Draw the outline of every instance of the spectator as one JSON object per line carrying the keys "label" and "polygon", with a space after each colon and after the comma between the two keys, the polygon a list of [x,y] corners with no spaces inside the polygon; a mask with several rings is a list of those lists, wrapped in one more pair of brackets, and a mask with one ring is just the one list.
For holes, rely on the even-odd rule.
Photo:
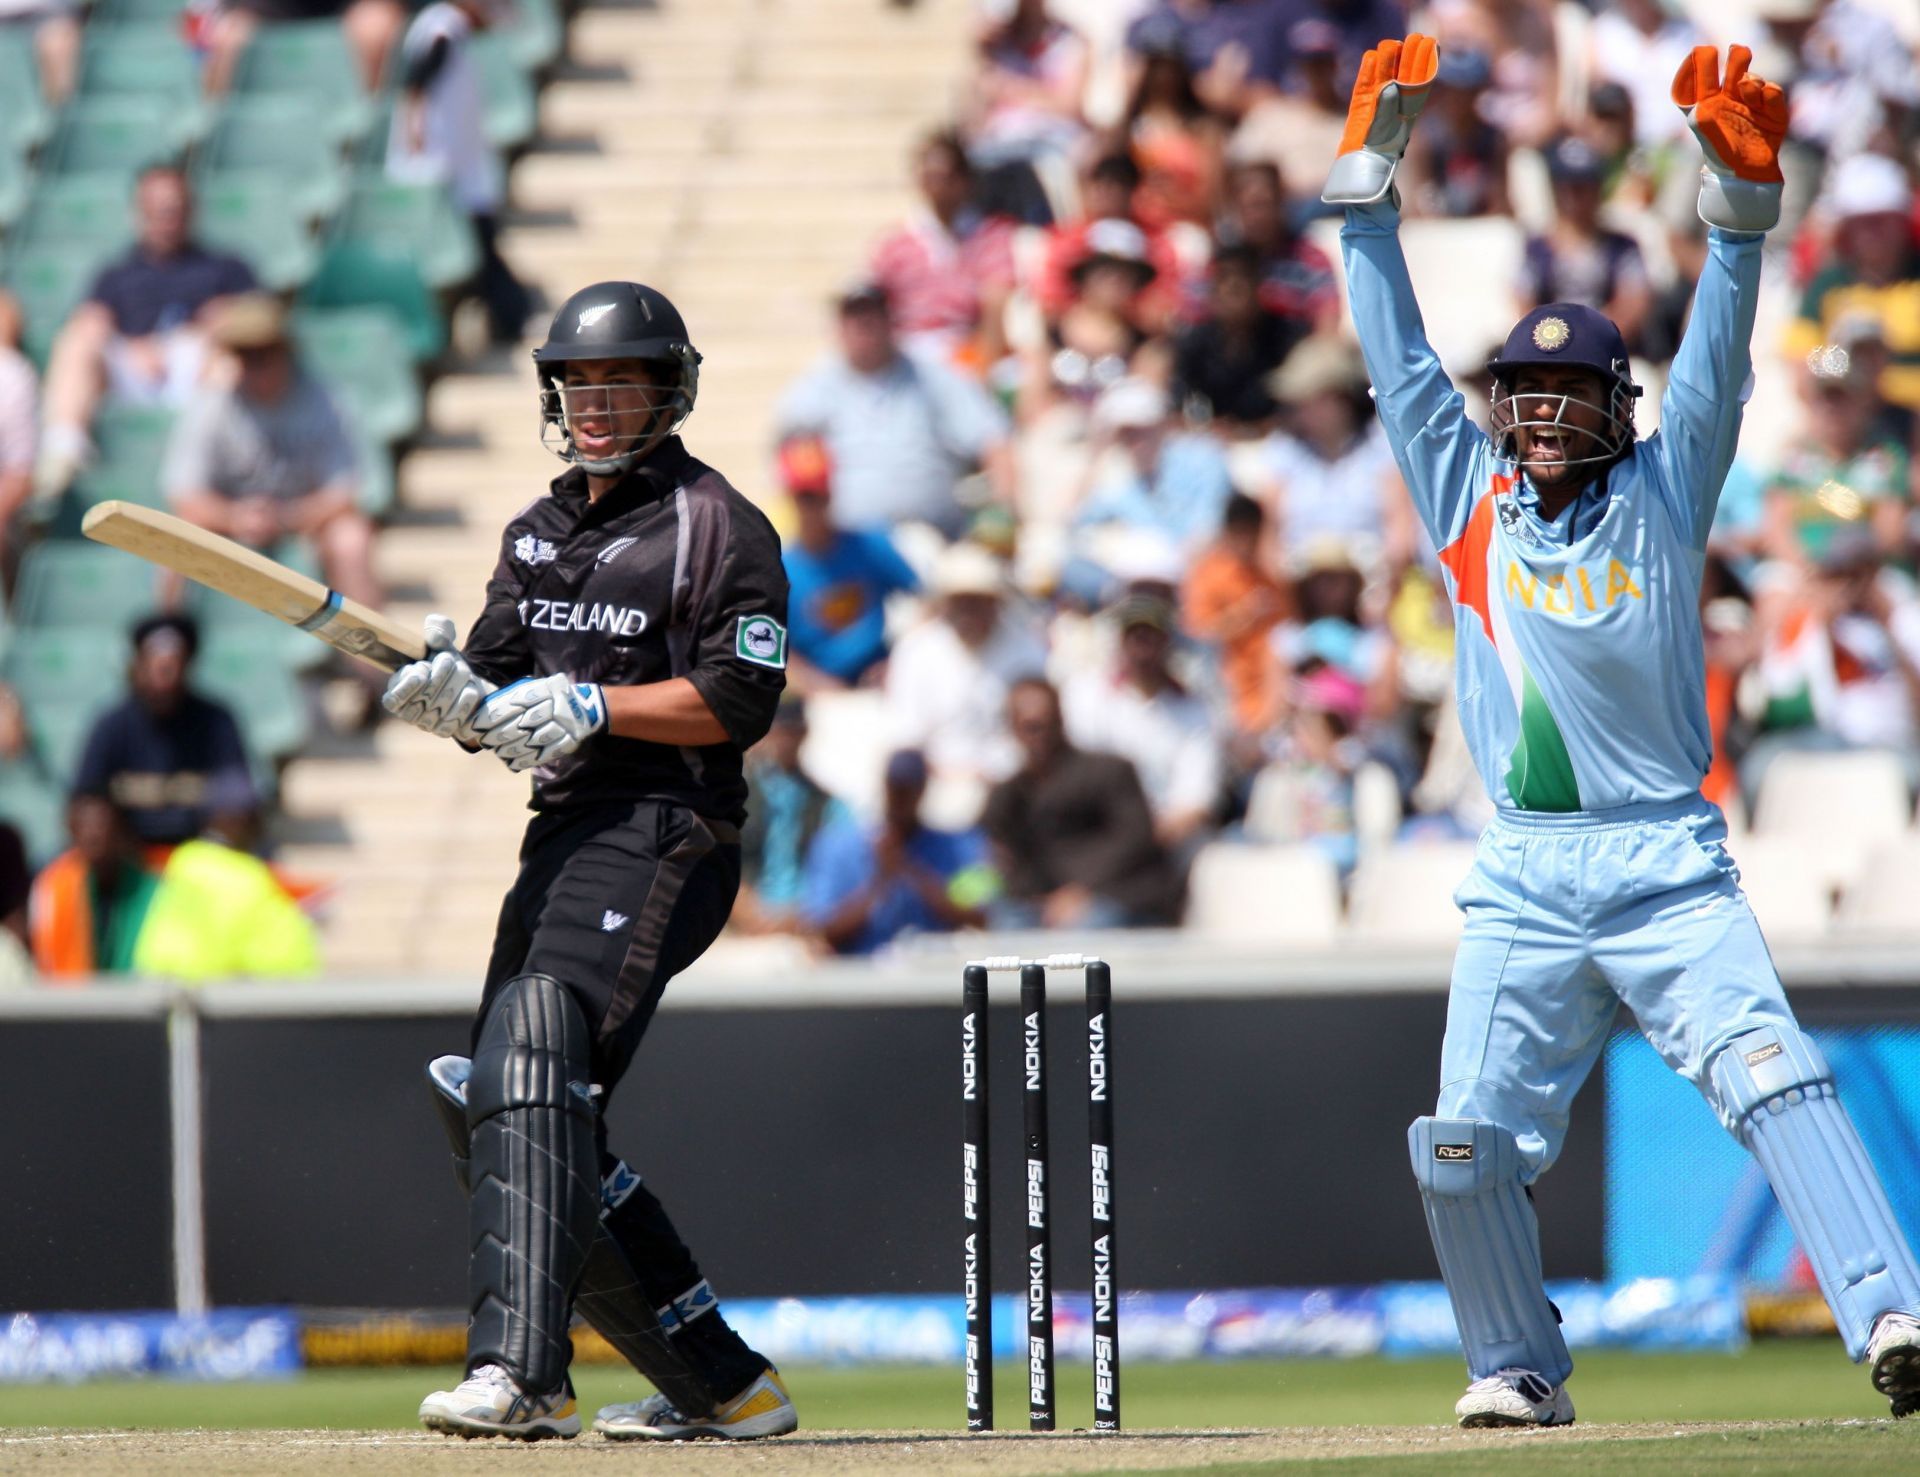
{"label": "spectator", "polygon": [[1049,14],[1046,0],[1013,0],[1009,14],[982,32],[967,106],[969,151],[982,176],[982,193],[988,209],[1033,225],[1047,225],[1054,217],[1043,173],[1066,159],[1085,134],[1080,105],[1088,76],[1089,50],[1082,36]]}
{"label": "spectator", "polygon": [[868,827],[847,816],[826,825],[808,854],[804,915],[808,924],[839,954],[869,954],[909,932],[945,932],[982,925],[986,916],[978,900],[990,885],[983,877],[983,848],[977,834],[937,831],[920,822],[919,811],[928,781],[927,760],[916,750],[901,750],[890,757],[885,773],[883,814],[878,826]]}
{"label": "spectator", "polygon": [[1588,74],[1594,82],[1618,84],[1631,94],[1638,145],[1653,150],[1684,139],[1687,128],[1685,117],[1670,105],[1670,82],[1695,45],[1707,39],[1681,8],[1657,0],[1612,0],[1594,17],[1589,34]]}
{"label": "spectator", "polygon": [[742,830],[742,882],[732,917],[733,925],[753,934],[797,931],[802,927],[800,914],[805,895],[807,859],[816,837],[829,822],[840,819],[844,809],[806,774],[799,760],[808,735],[805,700],[790,690],[782,698],[767,736],[747,754],[745,764],[750,795],[747,820]]}
{"label": "spectator", "polygon": [[1179,256],[1162,230],[1146,228],[1133,213],[1143,180],[1139,167],[1129,151],[1119,150],[1097,157],[1082,178],[1081,215],[1076,221],[1057,225],[1048,233],[1034,294],[1049,322],[1056,325],[1072,306],[1088,300],[1090,260],[1100,256],[1124,268],[1131,280],[1113,305],[1136,328],[1158,329],[1170,321],[1180,303],[1183,278]]}
{"label": "spectator", "polygon": [[252,796],[248,758],[236,720],[227,706],[198,694],[191,685],[191,668],[200,643],[197,626],[183,615],[156,615],[134,627],[126,698],[99,716],[86,739],[73,784],[76,793],[111,799],[140,843],[167,847],[198,836],[210,820],[210,797],[217,791]]}
{"label": "spectator", "polygon": [[13,522],[32,494],[38,421],[37,406],[38,382],[31,363],[19,349],[21,321],[17,303],[10,294],[0,290],[0,583],[10,589],[19,551],[19,533]]}
{"label": "spectator", "polygon": [[222,299],[254,288],[253,273],[240,259],[201,248],[192,237],[192,201],[184,172],[169,165],[142,171],[135,188],[136,243],[125,257],[104,269],[55,339],[48,362],[38,490],[45,498],[59,494],[93,455],[88,433],[97,406],[108,395],[131,403],[181,405],[193,394],[201,378],[206,348],[205,327]]}
{"label": "spectator", "polygon": [[43,869],[32,884],[29,913],[33,958],[39,975],[64,983],[93,974],[124,973],[132,969],[135,948],[159,879],[142,860],[139,841],[123,812],[104,796],[77,792],[68,803],[68,825],[73,845]]}
{"label": "spectator", "polygon": [[891,731],[898,744],[923,750],[936,776],[985,784],[1004,778],[1018,763],[1018,752],[1005,726],[1005,697],[1012,683],[1043,668],[1045,646],[1020,613],[1010,608],[1005,573],[999,561],[978,546],[962,543],[945,550],[931,575],[931,593],[939,605],[934,616],[901,637],[888,664],[886,694]]}
{"label": "spectator", "polygon": [[1190,634],[1216,647],[1219,673],[1235,738],[1244,750],[1276,720],[1281,708],[1278,671],[1271,657],[1270,636],[1291,606],[1287,590],[1268,572],[1264,555],[1266,517],[1259,502],[1238,492],[1227,499],[1219,539],[1196,558],[1184,584],[1183,621]]}
{"label": "spectator", "polygon": [[1809,581],[1779,598],[1762,601],[1762,654],[1758,668],[1765,697],[1764,732],[1739,762],[1740,783],[1749,799],[1757,794],[1770,761],[1785,749],[1884,748],[1902,754],[1912,772],[1920,739],[1915,697],[1920,691],[1920,599],[1907,576],[1882,566],[1869,530],[1853,527],[1826,544]]}
{"label": "spectator", "polygon": [[285,310],[268,294],[249,294],[225,305],[214,321],[214,341],[237,359],[237,375],[230,388],[204,390],[185,411],[168,445],[162,479],[167,498],[180,517],[263,551],[290,537],[307,540],[318,554],[329,586],[376,609],[384,600],[372,565],[373,525],[358,505],[357,449],[329,392],[298,364],[289,338]]}
{"label": "spectator", "polygon": [[1267,429],[1278,407],[1267,387],[1270,376],[1307,333],[1300,320],[1281,317],[1263,305],[1259,296],[1260,262],[1254,249],[1241,245],[1223,248],[1214,256],[1208,315],[1178,335],[1174,355],[1175,395],[1187,419],[1232,438],[1260,434]]}
{"label": "spectator", "polygon": [[491,339],[498,346],[518,343],[531,308],[531,297],[500,254],[498,246],[499,215],[504,201],[504,168],[485,131],[485,84],[473,55],[472,38],[508,10],[511,0],[433,0],[415,15],[401,43],[401,90],[393,110],[387,153],[387,175],[402,182],[443,184],[472,222],[482,257],[476,287],[486,308]]}
{"label": "spectator", "polygon": [[1559,127],[1558,97],[1560,73],[1554,7],[1539,0],[1435,0],[1427,19],[1443,56],[1452,51],[1476,51],[1491,58],[1491,83],[1479,102],[1479,111],[1513,147],[1543,148]]}
{"label": "spectator", "polygon": [[982,369],[996,364],[1006,353],[1004,311],[1014,283],[1013,225],[1006,217],[987,215],[976,202],[976,178],[961,138],[949,129],[925,135],[915,151],[916,185],[924,202],[907,221],[880,240],[871,261],[872,278],[892,304],[896,331],[906,349]]}
{"label": "spectator", "polygon": [[1151,260],[1149,239],[1130,221],[1109,219],[1093,222],[1082,239],[1081,254],[1068,273],[1070,299],[1058,315],[1049,319],[1046,341],[1024,364],[1019,406],[1022,423],[1030,424],[1055,405],[1065,403],[1083,411],[1103,392],[1128,374],[1149,342],[1147,298],[1158,274]]}
{"label": "spectator", "polygon": [[1152,813],[1132,763],[1118,755],[1082,752],[1068,741],[1057,693],[1046,681],[1031,677],[1016,684],[1009,694],[1007,720],[1022,752],[1020,769],[990,793],[982,820],[1005,891],[992,913],[995,927],[1095,928],[1166,925],[1180,917],[1181,890],[1177,873],[1155,833]]}
{"label": "spectator", "polygon": [[1222,175],[1225,130],[1196,93],[1192,70],[1176,26],[1163,26],[1137,34],[1136,47],[1140,61],[1120,125],[1125,147],[1140,166],[1142,182],[1133,199],[1135,218],[1148,229],[1161,230],[1180,222],[1209,227]]}
{"label": "spectator", "polygon": [[1220,245],[1243,245],[1255,251],[1260,265],[1260,299],[1267,310],[1302,325],[1312,332],[1334,332],[1340,323],[1341,306],[1332,263],[1324,252],[1296,232],[1288,218],[1285,186],[1279,169],[1265,160],[1237,164],[1228,173],[1226,214],[1218,233]]}
{"label": "spectator", "polygon": [[1352,715],[1355,721],[1364,716],[1385,716],[1394,712],[1399,702],[1397,653],[1391,635],[1364,610],[1366,587],[1363,576],[1339,539],[1324,538],[1307,547],[1297,559],[1293,618],[1275,627],[1270,641],[1284,673],[1293,678],[1305,677],[1322,668],[1332,669],[1366,695],[1364,709]]}
{"label": "spectator", "polygon": [[[1273,164],[1285,179],[1318,180],[1338,151],[1361,49],[1342,65],[1340,30],[1320,15],[1308,14],[1286,26],[1287,46],[1292,57],[1286,90],[1261,89],[1236,130],[1228,149],[1232,158]],[[1379,31],[1366,46],[1376,45],[1381,37],[1400,35],[1401,26]]]}
{"label": "spectator", "polygon": [[224,796],[216,791],[207,833],[175,848],[164,864],[134,948],[133,967],[139,974],[191,983],[240,978],[289,980],[317,975],[321,961],[314,927],[265,863],[249,852],[258,831],[250,793],[237,790]]}
{"label": "spectator", "polygon": [[1852,530],[1866,529],[1882,560],[1903,558],[1907,544],[1909,469],[1907,448],[1884,429],[1876,386],[1845,350],[1833,345],[1810,354],[1801,378],[1802,400],[1807,412],[1806,429],[1788,444],[1767,488],[1763,534],[1767,554],[1796,567],[1820,562],[1835,539]]}
{"label": "spectator", "polygon": [[887,293],[874,282],[860,282],[838,299],[839,352],[829,356],[787,390],[775,417],[782,439],[809,434],[823,438],[833,459],[835,516],[841,527],[861,529],[924,521],[951,538],[962,532],[967,515],[956,494],[957,483],[976,468],[984,470],[998,498],[1011,502],[1015,470],[1006,417],[978,384],[944,365],[901,350],[894,336]]}
{"label": "spectator", "polygon": [[1901,165],[1876,154],[1858,154],[1841,163],[1832,175],[1825,203],[1835,222],[1833,259],[1809,284],[1789,336],[1790,350],[1801,355],[1833,340],[1833,323],[1842,315],[1877,321],[1890,359],[1878,386],[1887,401],[1920,412],[1920,284],[1920,249],[1915,248],[1913,224],[1914,194]]}
{"label": "spectator", "polygon": [[1527,239],[1517,305],[1522,315],[1546,303],[1561,301],[1581,304],[1600,310],[1618,326],[1631,352],[1641,352],[1640,338],[1653,305],[1652,289],[1638,245],[1630,237],[1602,226],[1599,219],[1604,163],[1593,148],[1572,135],[1558,140],[1547,154],[1555,202],[1555,220],[1545,233]]}
{"label": "spectator", "polygon": [[1173,606],[1155,597],[1129,596],[1114,608],[1111,621],[1119,633],[1118,660],[1108,670],[1083,673],[1068,685],[1061,697],[1067,732],[1078,749],[1120,755],[1131,762],[1153,813],[1156,838],[1171,855],[1186,859],[1214,824],[1222,792],[1221,754],[1206,704],[1187,690],[1174,675],[1169,664],[1175,632]]}
{"label": "spectator", "polygon": [[1443,52],[1421,125],[1412,137],[1397,182],[1404,195],[1409,213],[1454,218],[1509,214],[1507,179],[1509,151],[1504,136],[1480,114],[1478,103],[1492,80],[1491,60],[1483,51],[1464,50]]}
{"label": "spectator", "polygon": [[[1854,0],[1765,0],[1757,9],[1777,43],[1797,56],[1798,66],[1791,85],[1790,143],[1814,172],[1824,161],[1837,164],[1869,148],[1886,146],[1892,132],[1920,111],[1920,66],[1888,14]],[[1796,171],[1790,162],[1785,171],[1791,183]]]}
{"label": "spectator", "polygon": [[835,527],[832,510],[833,469],[829,452],[816,437],[786,442],[779,451],[780,472],[795,509],[795,531],[782,553],[789,582],[790,685],[805,692],[854,686],[883,672],[887,648],[885,600],[897,592],[916,592],[919,582],[882,527],[850,530]]}
{"label": "spectator", "polygon": [[1216,531],[1231,487],[1225,455],[1212,438],[1174,428],[1166,392],[1146,379],[1130,378],[1108,389],[1094,407],[1095,441],[1118,449],[1110,471],[1098,477],[1075,521],[1083,550],[1098,563],[1096,530],[1110,526],[1155,532],[1183,550],[1195,550]]}
{"label": "spectator", "polygon": [[359,70],[361,87],[371,94],[379,89],[386,75],[388,60],[407,23],[407,10],[400,0],[225,0],[215,11],[204,38],[209,53],[203,80],[209,94],[217,96],[227,91],[234,79],[238,62],[263,23],[339,20]]}
{"label": "spectator", "polygon": [[1263,446],[1258,490],[1270,508],[1281,565],[1287,567],[1321,539],[1338,542],[1363,566],[1401,567],[1411,558],[1414,536],[1408,501],[1386,437],[1373,413],[1365,367],[1356,345],[1345,339],[1317,337],[1300,346],[1269,382],[1271,393],[1284,406],[1286,431],[1276,431]]}
{"label": "spectator", "polygon": [[1364,700],[1359,683],[1332,667],[1322,667],[1290,682],[1289,713],[1279,735],[1278,751],[1255,778],[1249,796],[1245,825],[1249,835],[1265,842],[1315,845],[1345,875],[1357,862],[1357,842],[1354,829],[1354,776],[1364,754],[1352,736],[1360,718]]}
{"label": "spectator", "polygon": [[42,92],[47,102],[56,107],[65,103],[73,92],[82,46],[82,28],[76,0],[0,0],[0,36],[30,36]]}

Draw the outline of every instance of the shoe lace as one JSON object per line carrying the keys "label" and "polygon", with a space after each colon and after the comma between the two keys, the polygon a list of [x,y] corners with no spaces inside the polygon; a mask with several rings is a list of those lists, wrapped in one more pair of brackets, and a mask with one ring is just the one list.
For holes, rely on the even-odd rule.
{"label": "shoe lace", "polygon": [[1492,1375],[1473,1381],[1468,1390],[1474,1393],[1489,1393],[1503,1388],[1510,1388],[1532,1403],[1541,1404],[1552,1398],[1553,1388],[1539,1372],[1510,1366],[1497,1371]]}
{"label": "shoe lace", "polygon": [[519,1387],[507,1370],[500,1365],[488,1364],[476,1368],[458,1387],[459,1392],[476,1395],[489,1394],[497,1390],[504,1390],[518,1395]]}

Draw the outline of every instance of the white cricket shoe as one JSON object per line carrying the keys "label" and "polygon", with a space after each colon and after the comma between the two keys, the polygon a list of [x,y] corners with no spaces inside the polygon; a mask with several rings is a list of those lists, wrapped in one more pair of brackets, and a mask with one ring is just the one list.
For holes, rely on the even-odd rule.
{"label": "white cricket shoe", "polygon": [[434,1392],[420,1406],[419,1419],[429,1429],[463,1437],[495,1436],[531,1441],[556,1437],[570,1439],[579,1435],[581,1430],[576,1401],[570,1388],[542,1396],[524,1393],[505,1368],[490,1364],[481,1366],[453,1390]]}
{"label": "white cricket shoe", "polygon": [[1462,1428],[1557,1426],[1571,1424],[1575,1418],[1573,1403],[1564,1386],[1551,1386],[1543,1376],[1531,1370],[1503,1369],[1494,1375],[1474,1381],[1456,1405],[1456,1415]]}
{"label": "white cricket shoe", "polygon": [[691,1418],[678,1411],[667,1396],[657,1394],[643,1401],[606,1406],[598,1412],[592,1428],[610,1440],[643,1440],[666,1441],[697,1439],[748,1440],[788,1434],[798,1428],[797,1410],[777,1372],[771,1366],[741,1393],[704,1418]]}
{"label": "white cricket shoe", "polygon": [[1920,1410],[1920,1319],[1903,1312],[1888,1312],[1877,1319],[1867,1350],[1874,1387],[1888,1397],[1894,1418],[1903,1418]]}

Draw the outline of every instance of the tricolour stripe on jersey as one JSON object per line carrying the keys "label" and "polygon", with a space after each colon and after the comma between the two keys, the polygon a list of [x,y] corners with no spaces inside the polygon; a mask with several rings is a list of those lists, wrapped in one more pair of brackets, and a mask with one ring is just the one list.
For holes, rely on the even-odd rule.
{"label": "tricolour stripe on jersey", "polygon": [[1516,806],[1527,810],[1566,811],[1580,809],[1578,785],[1568,748],[1542,692],[1524,663],[1512,633],[1498,567],[1499,544],[1494,535],[1497,497],[1512,495],[1518,479],[1510,474],[1495,474],[1487,493],[1477,502],[1460,536],[1437,555],[1452,576],[1454,602],[1474,611],[1495,653],[1510,691],[1517,717],[1518,737],[1508,761],[1507,786]]}

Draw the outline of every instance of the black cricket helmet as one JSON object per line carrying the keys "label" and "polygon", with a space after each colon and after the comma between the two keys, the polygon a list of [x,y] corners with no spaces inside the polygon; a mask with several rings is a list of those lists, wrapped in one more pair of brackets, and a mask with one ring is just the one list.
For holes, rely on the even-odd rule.
{"label": "black cricket helmet", "polygon": [[[597,475],[617,475],[631,468],[684,424],[696,401],[701,355],[693,348],[682,316],[663,293],[637,282],[613,281],[594,284],[573,294],[556,312],[545,342],[532,352],[541,389],[542,442],[563,459]],[[659,386],[566,386],[566,365],[585,360],[639,360],[668,370]],[[589,413],[606,417],[617,449],[601,456],[588,456],[576,445],[571,421]]]}
{"label": "black cricket helmet", "polygon": [[[1519,459],[1517,429],[1566,429],[1563,423],[1568,404],[1586,404],[1601,413],[1607,425],[1603,434],[1582,431],[1595,445],[1591,455],[1576,457],[1567,445],[1563,463],[1569,466],[1610,464],[1624,454],[1635,438],[1634,403],[1643,391],[1631,378],[1628,351],[1618,326],[1595,309],[1581,304],[1561,302],[1543,305],[1526,314],[1512,329],[1499,353],[1486,366],[1494,382],[1491,399],[1493,439],[1500,454],[1525,466],[1533,464]],[[1559,404],[1549,419],[1525,419],[1513,386],[1518,372],[1528,367],[1581,369],[1594,375],[1607,403],[1583,402],[1572,396],[1526,396],[1528,403],[1558,398]]]}

